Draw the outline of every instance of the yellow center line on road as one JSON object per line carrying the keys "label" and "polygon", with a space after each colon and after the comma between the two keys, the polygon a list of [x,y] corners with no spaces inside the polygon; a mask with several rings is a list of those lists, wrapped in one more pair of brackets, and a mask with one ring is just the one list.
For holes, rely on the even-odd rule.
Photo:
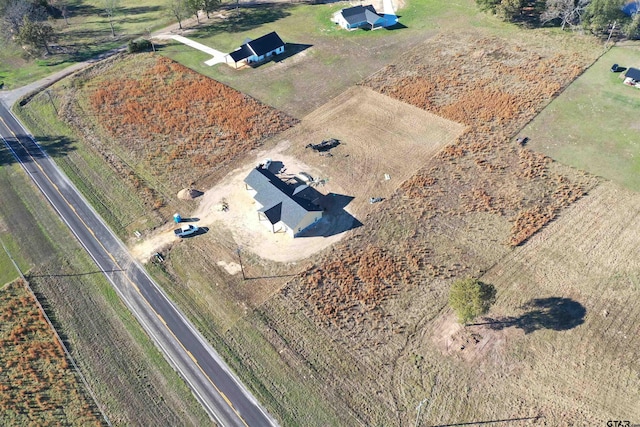
{"label": "yellow center line on road", "polygon": [[[179,344],[183,350],[194,362],[204,376],[229,406],[246,427],[250,427],[238,412],[228,398],[213,382],[203,369],[195,357],[182,343],[168,326],[166,322],[163,318],[154,308],[144,296],[135,282],[125,273],[126,280],[133,286],[144,301],[158,318],[175,340]],[[111,259],[117,268],[122,271],[125,271],[115,258],[97,238],[95,233],[79,215],[76,210],[66,198],[55,183],[51,179],[34,157],[26,149],[18,137],[11,129],[1,116],[0,120],[8,130],[25,150],[29,156],[56,191],[84,226],[92,235],[103,250]]]}

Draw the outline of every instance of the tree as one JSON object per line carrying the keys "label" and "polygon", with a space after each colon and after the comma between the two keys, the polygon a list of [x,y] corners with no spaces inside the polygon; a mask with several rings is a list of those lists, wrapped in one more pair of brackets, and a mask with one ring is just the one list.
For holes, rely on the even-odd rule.
{"label": "tree", "polygon": [[49,0],[49,2],[50,6],[58,10],[63,18],[65,22],[66,25],[69,25],[68,19],[69,15],[69,10],[68,1],[70,0]]}
{"label": "tree", "polygon": [[30,47],[34,50],[44,48],[49,55],[50,53],[49,43],[56,39],[56,35],[52,27],[45,23],[30,20],[28,16],[25,16],[17,38],[18,41]]}
{"label": "tree", "polygon": [[469,277],[454,282],[451,288],[449,298],[449,305],[453,308],[457,315],[460,323],[466,323],[472,320],[478,316],[486,313],[495,300],[496,290],[492,285],[481,282],[477,279]]}
{"label": "tree", "polygon": [[120,7],[120,0],[102,0],[102,8],[106,15],[110,26],[112,37],[116,37],[114,23],[115,15],[117,14]]}
{"label": "tree", "polygon": [[635,14],[630,21],[626,24],[622,30],[626,37],[630,39],[636,39],[640,38],[640,14]]}
{"label": "tree", "polygon": [[572,27],[576,27],[582,23],[582,16],[585,12],[586,7],[590,4],[590,0],[547,0],[546,3],[545,9],[541,15],[541,20],[543,24],[556,20],[560,21],[561,28],[564,29],[568,25]]}
{"label": "tree", "polygon": [[220,0],[201,0],[202,5],[201,8],[206,14],[207,18],[209,18],[211,12],[215,11],[220,4]]}
{"label": "tree", "polygon": [[14,0],[6,3],[2,9],[3,26],[5,26],[7,30],[3,31],[9,38],[13,38],[17,37],[24,22],[24,18],[27,17],[33,21],[39,12],[32,3],[18,0]]}
{"label": "tree", "polygon": [[497,12],[496,11],[496,7],[501,3],[501,0],[476,0],[476,3],[481,11],[489,11],[493,13]]}
{"label": "tree", "polygon": [[188,11],[191,15],[195,15],[198,24],[200,23],[199,18],[199,12],[201,9],[202,5],[202,1],[200,0],[185,0],[186,7]]}
{"label": "tree", "polygon": [[185,0],[169,0],[168,6],[170,13],[177,19],[180,29],[182,29],[181,23],[185,18],[189,16],[190,12],[189,11]]}
{"label": "tree", "polygon": [[594,32],[600,32],[604,31],[613,23],[617,21],[624,21],[626,17],[622,11],[622,7],[627,0],[591,0],[585,10],[583,21],[584,26]]}
{"label": "tree", "polygon": [[500,4],[496,6],[495,11],[496,14],[505,21],[512,21],[517,16],[521,14],[523,6],[525,5],[525,0],[501,0]]}

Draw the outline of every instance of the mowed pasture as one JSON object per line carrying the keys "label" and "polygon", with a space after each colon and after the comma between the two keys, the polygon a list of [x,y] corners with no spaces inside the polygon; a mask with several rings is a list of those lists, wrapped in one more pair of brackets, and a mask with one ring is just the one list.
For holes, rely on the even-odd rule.
{"label": "mowed pasture", "polygon": [[[499,345],[504,359],[501,363],[519,374],[507,378],[512,384],[514,392],[536,401],[542,407],[556,408],[545,416],[550,423],[563,418],[561,414],[571,414],[576,425],[600,425],[611,419],[637,420],[640,416],[640,350],[635,339],[639,331],[640,312],[636,302],[640,293],[640,263],[636,254],[640,236],[640,195],[609,182],[600,185],[587,196],[563,212],[556,221],[490,269],[482,278],[499,288],[499,298],[488,320],[496,330],[521,331]],[[486,331],[487,338],[497,336],[495,331]],[[545,299],[543,304],[530,302]]]}
{"label": "mowed pasture", "polygon": [[640,68],[640,46],[636,43],[626,43],[608,51],[588,70],[574,82],[521,132],[530,137],[530,147],[549,156],[553,159],[611,180],[636,191],[640,190],[640,126],[636,118],[640,112],[640,90],[623,84],[624,71],[619,73],[613,73],[609,70],[614,62],[625,68],[633,67]]}
{"label": "mowed pasture", "polygon": [[5,425],[73,425],[77,426],[98,425],[107,425],[92,399],[68,360],[61,346],[22,280],[17,280],[0,288],[0,365],[0,424]]}

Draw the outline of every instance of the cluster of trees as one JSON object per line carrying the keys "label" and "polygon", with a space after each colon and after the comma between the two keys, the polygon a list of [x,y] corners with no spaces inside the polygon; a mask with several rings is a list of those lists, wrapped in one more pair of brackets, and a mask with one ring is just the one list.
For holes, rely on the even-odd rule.
{"label": "cluster of trees", "polygon": [[32,53],[45,49],[47,53],[50,53],[49,44],[57,39],[54,29],[48,22],[51,7],[46,0],[0,0],[0,11],[2,30],[2,35],[7,39],[23,46]]}
{"label": "cluster of trees", "polygon": [[549,0],[543,1],[521,0],[476,0],[477,5],[482,9],[496,14],[506,21],[514,21],[523,20],[525,16],[541,25],[558,25],[564,28],[587,30],[595,34],[608,33],[615,25],[627,38],[640,38],[640,13],[632,17],[625,14],[622,9],[630,0]]}
{"label": "cluster of trees", "polygon": [[[72,2],[68,0],[0,0],[0,23],[1,33],[5,40],[20,45],[31,54],[37,56],[44,52],[51,54],[51,46],[58,38],[58,33],[52,24],[52,19],[62,17],[67,25]],[[220,5],[220,0],[165,0],[166,12],[176,18],[182,29],[182,21],[191,16],[195,16],[199,23],[199,13],[204,12],[208,19],[213,11]],[[121,0],[100,0],[99,7],[101,13],[108,21],[112,37],[116,37],[116,30],[115,25],[117,15],[123,11]]]}
{"label": "cluster of trees", "polygon": [[182,21],[191,16],[195,16],[198,23],[200,23],[199,16],[199,12],[202,11],[206,13],[207,18],[209,18],[211,13],[219,6],[221,0],[169,0],[168,6],[171,13],[176,19],[178,22],[180,30],[182,27]]}

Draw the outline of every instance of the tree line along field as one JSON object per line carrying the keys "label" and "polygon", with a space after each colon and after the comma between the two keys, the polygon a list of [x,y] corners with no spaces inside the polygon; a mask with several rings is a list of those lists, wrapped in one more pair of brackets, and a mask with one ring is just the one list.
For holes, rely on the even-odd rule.
{"label": "tree line along field", "polygon": [[18,280],[4,286],[0,291],[0,349],[0,423],[4,425],[72,425],[81,426],[94,425],[98,426],[106,424],[98,409],[69,363],[63,350],[29,292],[24,282]]}
{"label": "tree line along field", "polygon": [[[4,22],[7,35],[0,40],[0,83],[4,83],[4,89],[13,89],[36,80],[75,63],[86,60],[109,50],[125,44],[127,40],[140,36],[148,30],[155,30],[171,23],[171,16],[164,6],[153,0],[147,0],[108,2],[97,0],[50,0],[43,2],[25,0],[20,3],[49,4],[45,11],[46,18],[43,23],[52,26],[55,37],[49,44],[50,55],[28,54],[20,45],[10,39],[8,24]],[[115,7],[113,18],[115,36],[112,35],[110,23],[104,8],[114,3]],[[2,2],[0,6],[1,11],[3,6],[12,2]],[[61,11],[65,10],[66,20]]]}

